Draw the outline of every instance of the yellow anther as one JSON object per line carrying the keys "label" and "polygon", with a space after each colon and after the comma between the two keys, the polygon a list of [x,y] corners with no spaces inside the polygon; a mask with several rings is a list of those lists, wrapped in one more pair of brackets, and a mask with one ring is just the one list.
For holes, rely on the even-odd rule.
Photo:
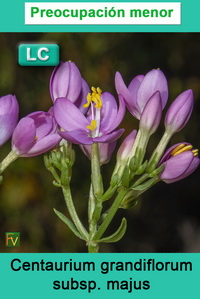
{"label": "yellow anther", "polygon": [[38,138],[38,136],[35,136],[34,140],[35,142]]}
{"label": "yellow anther", "polygon": [[197,149],[191,151],[195,154],[196,152],[197,154],[199,150]]}
{"label": "yellow anther", "polygon": [[89,105],[90,105],[92,101],[92,97],[91,93],[88,93],[87,98],[87,103],[82,106],[85,108],[89,107]]}
{"label": "yellow anther", "polygon": [[86,126],[86,128],[92,131],[94,131],[96,128],[96,120],[92,120],[90,124],[91,125]]}
{"label": "yellow anther", "polygon": [[194,156],[196,156],[194,157],[198,156],[198,151],[199,153],[198,149],[196,149],[192,151]]}
{"label": "yellow anther", "polygon": [[175,153],[181,149],[185,147],[185,144],[181,144],[179,145],[173,149],[173,152],[172,150],[171,154],[173,157]]}
{"label": "yellow anther", "polygon": [[95,88],[96,87],[91,87],[92,93],[88,93],[87,98],[87,103],[82,106],[85,108],[87,108],[91,103],[92,102],[96,103],[95,108],[101,109],[102,107],[102,103],[103,105],[101,97],[102,92],[100,88],[99,87]]}
{"label": "yellow anther", "polygon": [[175,148],[171,153],[172,156],[177,156],[177,155],[190,150],[193,148],[192,145],[186,145],[182,144],[184,145],[181,144],[181,148],[180,145]]}

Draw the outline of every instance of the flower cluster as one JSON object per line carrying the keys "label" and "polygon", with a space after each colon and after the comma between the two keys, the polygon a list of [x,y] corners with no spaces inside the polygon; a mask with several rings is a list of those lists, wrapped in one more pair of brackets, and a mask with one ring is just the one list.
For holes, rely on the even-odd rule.
{"label": "flower cluster", "polygon": [[[142,164],[149,138],[157,129],[160,123],[162,112],[166,105],[168,98],[168,86],[166,77],[160,69],[151,70],[145,75],[139,75],[133,78],[127,88],[120,73],[116,71],[115,80],[115,85],[118,96],[119,104],[111,93],[101,91],[100,87],[90,89],[87,83],[83,78],[75,62],[61,62],[53,71],[50,81],[50,94],[54,105],[48,112],[38,111],[30,114],[23,118],[17,123],[19,109],[16,97],[12,95],[7,95],[0,98],[0,121],[1,125],[0,146],[12,136],[12,152],[17,157],[28,157],[38,155],[52,149],[63,139],[71,143],[78,144],[89,159],[91,159],[91,145],[98,142],[100,162],[101,166],[109,161],[119,139],[125,130],[118,127],[122,122],[127,108],[133,116],[139,119],[139,131],[134,130],[123,142],[117,154],[117,171],[121,168],[121,175],[125,166],[129,164],[132,157],[137,157],[139,168]],[[165,133],[149,161],[149,166],[152,170],[164,163],[164,169],[159,178],[168,183],[182,179],[194,171],[199,165],[198,151],[193,149],[185,142],[173,146],[164,153],[167,145],[172,135],[181,130],[187,123],[192,112],[194,102],[192,90],[186,90],[175,99],[167,111],[165,118]],[[178,148],[175,155],[173,152]]]}

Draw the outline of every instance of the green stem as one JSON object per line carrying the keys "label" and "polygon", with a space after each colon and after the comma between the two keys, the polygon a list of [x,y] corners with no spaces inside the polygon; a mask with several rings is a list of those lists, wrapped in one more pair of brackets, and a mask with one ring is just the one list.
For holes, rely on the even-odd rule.
{"label": "green stem", "polygon": [[109,225],[114,217],[123,199],[127,192],[127,190],[123,188],[122,188],[118,195],[117,196],[110,209],[108,213],[103,222],[99,228],[96,234],[95,235],[93,240],[97,240],[100,239],[103,234],[106,230]]}
{"label": "green stem", "polygon": [[1,173],[13,162],[19,157],[16,153],[17,152],[11,151],[4,159],[0,164],[0,173]]}
{"label": "green stem", "polygon": [[91,178],[93,189],[94,195],[97,200],[103,193],[103,185],[101,173],[100,166],[99,152],[98,143],[93,143],[92,146],[91,163]]}
{"label": "green stem", "polygon": [[78,216],[72,200],[72,198],[70,188],[69,186],[63,186],[62,189],[64,197],[68,210],[73,221],[77,229],[85,239],[88,239],[88,233],[86,229],[85,229]]}
{"label": "green stem", "polygon": [[133,187],[135,187],[139,185],[145,181],[147,178],[148,180],[149,174],[146,173],[144,174],[137,180],[135,182],[132,186]]}
{"label": "green stem", "polygon": [[170,132],[169,132],[166,130],[163,135],[158,145],[154,151],[149,161],[148,165],[150,166],[148,168],[150,173],[152,171],[157,167],[157,165],[161,158],[164,152],[167,145],[173,134]]}
{"label": "green stem", "polygon": [[97,230],[97,221],[99,220],[102,208],[102,204],[100,200],[99,200],[103,193],[103,185],[101,173],[100,166],[99,152],[98,143],[94,143],[93,145],[92,143],[91,164],[91,182],[92,182],[90,190],[89,202],[88,207],[89,229],[89,240],[87,245],[88,247],[88,251],[91,252],[98,252],[99,247],[97,243],[93,241],[93,238]]}
{"label": "green stem", "polygon": [[98,244],[92,241],[90,243],[89,241],[87,245],[88,247],[88,253],[98,253],[99,249],[99,248]]}

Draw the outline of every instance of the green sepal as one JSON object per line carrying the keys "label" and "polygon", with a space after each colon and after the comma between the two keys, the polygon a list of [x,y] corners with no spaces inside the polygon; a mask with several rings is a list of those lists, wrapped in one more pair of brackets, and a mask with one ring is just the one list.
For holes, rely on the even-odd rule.
{"label": "green sepal", "polygon": [[138,162],[135,156],[133,156],[130,160],[129,165],[129,169],[132,170],[130,171],[134,173],[137,169],[138,167]]}
{"label": "green sepal", "polygon": [[113,174],[110,182],[110,186],[113,187],[114,187],[118,184],[119,180],[119,176],[116,172],[114,175]]}
{"label": "green sepal", "polygon": [[164,168],[164,164],[162,164],[148,175],[150,176],[148,177],[154,177],[158,175],[162,172]]}
{"label": "green sepal", "polygon": [[125,166],[121,181],[122,182],[122,186],[126,188],[130,187],[129,186],[130,175],[130,171],[128,166]]}
{"label": "green sepal", "polygon": [[142,184],[135,187],[134,188],[134,184],[130,189],[137,191],[143,191],[147,189],[153,185],[153,183],[157,181],[158,177],[156,176],[155,176],[151,179],[150,179],[146,182]]}
{"label": "green sepal", "polygon": [[3,176],[0,176],[0,184],[2,184],[3,180]]}
{"label": "green sepal", "polygon": [[152,173],[155,169],[158,163],[157,161],[157,157],[158,155],[157,154],[153,154],[153,155],[150,160],[148,164],[147,171],[148,173]]}
{"label": "green sepal", "polygon": [[63,214],[54,208],[54,211],[57,216],[64,222],[75,235],[79,238],[83,240],[86,240],[80,233],[75,226],[71,220],[70,220]]}
{"label": "green sepal", "polygon": [[136,172],[136,175],[142,175],[145,171],[147,167],[148,163],[147,159],[139,168]]}
{"label": "green sepal", "polygon": [[54,166],[59,170],[61,171],[61,154],[60,152],[55,150],[56,151],[52,150],[54,151],[51,151],[51,156],[50,156],[53,166]]}
{"label": "green sepal", "polygon": [[113,186],[109,187],[109,188],[99,199],[99,201],[103,202],[108,200],[115,194],[117,187],[118,186],[112,187]]}
{"label": "green sepal", "polygon": [[93,221],[97,222],[99,219],[101,215],[102,209],[102,202],[98,201],[95,207],[94,212],[92,216],[92,221]]}
{"label": "green sepal", "polygon": [[111,243],[119,241],[124,235],[126,231],[127,227],[127,222],[126,218],[123,218],[119,227],[116,232],[109,236],[98,240],[94,242],[101,243]]}
{"label": "green sepal", "polygon": [[128,209],[132,208],[132,207],[137,205],[138,203],[138,199],[135,199],[131,200],[130,198],[130,200],[121,205],[120,208],[124,209]]}
{"label": "green sepal", "polygon": [[47,154],[45,154],[44,157],[44,164],[48,171],[49,170],[50,171],[52,167],[51,161],[50,160]]}

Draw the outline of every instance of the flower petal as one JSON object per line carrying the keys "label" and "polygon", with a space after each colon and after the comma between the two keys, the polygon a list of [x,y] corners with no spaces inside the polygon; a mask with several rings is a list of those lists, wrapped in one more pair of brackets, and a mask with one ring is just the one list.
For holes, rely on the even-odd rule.
{"label": "flower petal", "polygon": [[0,98],[0,146],[6,142],[11,136],[17,124],[18,118],[19,109],[17,100],[15,96],[11,95],[7,95]]}
{"label": "flower petal", "polygon": [[112,142],[118,139],[123,134],[125,130],[123,129],[119,129],[119,130],[112,132],[113,133],[103,135],[100,137],[93,138],[93,141],[96,142],[101,142],[99,143],[104,142],[102,143],[106,142],[107,143]]}
{"label": "flower petal", "polygon": [[166,182],[166,184],[169,180],[170,182],[178,180],[178,177],[180,180],[189,167],[192,162],[194,158],[194,156],[192,152],[191,151],[187,151],[175,156],[171,157],[170,159],[165,162],[164,163],[165,167],[160,177],[161,179],[162,180]]}
{"label": "flower petal", "polygon": [[159,163],[159,165],[160,165],[165,162],[171,157],[171,153],[173,150],[175,148],[181,144],[187,145],[191,145],[192,144],[185,142],[181,142],[183,143],[179,143],[175,144],[166,150],[164,154]]}
{"label": "flower petal", "polygon": [[115,79],[115,86],[118,94],[122,95],[125,101],[127,107],[129,111],[132,115],[138,119],[140,119],[141,111],[139,105],[138,107],[137,98],[137,92],[140,85],[144,77],[143,75],[139,75],[134,78],[133,79],[127,88],[121,75],[119,72],[116,72]]}
{"label": "flower petal", "polygon": [[38,139],[39,140],[49,134],[53,132],[55,132],[55,122],[53,117],[51,113],[41,111],[37,111],[26,116],[34,120],[35,125],[36,129],[36,135]]}
{"label": "flower petal", "polygon": [[137,101],[138,105],[142,111],[150,97],[157,91],[159,91],[161,96],[162,108],[163,110],[168,100],[168,86],[166,78],[164,74],[161,70],[157,69],[156,70],[152,70],[147,73],[144,78],[138,90],[137,97]]}
{"label": "flower petal", "polygon": [[32,147],[35,144],[36,130],[34,122],[34,120],[28,117],[25,117],[21,119],[17,125],[13,133],[12,140],[12,149],[16,151],[17,151],[18,154],[21,155],[28,152]]}
{"label": "flower petal", "polygon": [[58,132],[60,136],[68,141],[73,143],[76,144],[92,144],[93,142],[92,138],[88,136],[86,131],[80,130],[75,130],[70,132],[66,132],[60,131]]}
{"label": "flower petal", "polygon": [[50,150],[56,146],[61,140],[62,138],[57,134],[51,134],[44,137],[44,138],[36,142],[32,148],[26,153],[23,155],[21,156],[28,157],[39,155]]}
{"label": "flower petal", "polygon": [[[98,144],[100,160],[100,164],[102,165],[108,163],[116,146],[117,142],[117,140],[114,141],[110,143],[100,143]],[[81,149],[88,158],[89,159],[91,160],[91,157],[92,145],[87,145],[83,144],[85,145],[80,145],[80,147]]]}
{"label": "flower petal", "polygon": [[126,111],[126,108],[125,103],[123,98],[120,94],[119,97],[119,106],[116,117],[113,120],[112,118],[112,122],[111,124],[107,129],[106,131],[109,132],[113,131],[113,130],[119,126],[123,119]]}
{"label": "flower petal", "polygon": [[101,97],[103,102],[103,105],[101,111],[101,124],[100,131],[110,131],[109,129],[112,125],[117,116],[118,109],[116,101],[113,95],[108,92],[104,92]]}
{"label": "flower petal", "polygon": [[54,112],[55,118],[58,124],[64,129],[68,131],[71,131],[79,129],[86,129],[86,126],[90,124],[89,123],[85,117],[77,107],[71,102],[65,98],[60,98],[56,100],[54,108]]}
{"label": "flower petal", "polygon": [[153,134],[157,129],[160,123],[161,118],[162,114],[162,105],[159,91],[156,91],[151,97],[146,104],[142,113],[139,125],[140,129],[143,129],[149,132],[149,134]]}
{"label": "flower petal", "polygon": [[87,102],[86,99],[89,92],[90,94],[90,89],[87,83],[83,78],[82,81],[82,87],[81,92],[79,96],[79,97],[75,103],[76,107],[84,114],[86,114],[86,113],[88,109],[89,108],[84,108],[83,105]]}
{"label": "flower petal", "polygon": [[123,141],[121,145],[118,150],[117,155],[117,159],[127,159],[129,155],[131,152],[133,145],[134,144],[137,133],[137,130],[133,130]]}
{"label": "flower petal", "polygon": [[176,132],[180,131],[187,123],[191,115],[193,109],[194,103],[193,91],[191,90],[186,90],[177,97],[170,106],[166,114],[165,119],[165,125],[166,129],[170,129],[171,131]]}
{"label": "flower petal", "polygon": [[[134,77],[130,83],[128,87],[128,89],[131,95],[131,103],[126,102],[128,103],[128,104],[127,108],[133,109],[134,107],[134,111],[136,110],[140,115],[141,113],[141,112],[137,102],[137,93],[140,86],[144,78],[144,75],[139,75],[135,77]],[[129,105],[129,108],[128,107]]]}
{"label": "flower petal", "polygon": [[75,64],[74,62],[60,62],[60,63],[54,70],[50,79],[50,91],[51,97],[54,103],[57,98],[66,97],[72,102],[76,101],[81,91],[81,75],[79,70]]}
{"label": "flower petal", "polygon": [[123,96],[126,101],[130,106],[134,105],[132,101],[132,98],[129,90],[124,82],[124,81],[121,74],[119,73],[121,72],[116,72],[115,77],[115,85],[117,93]]}

